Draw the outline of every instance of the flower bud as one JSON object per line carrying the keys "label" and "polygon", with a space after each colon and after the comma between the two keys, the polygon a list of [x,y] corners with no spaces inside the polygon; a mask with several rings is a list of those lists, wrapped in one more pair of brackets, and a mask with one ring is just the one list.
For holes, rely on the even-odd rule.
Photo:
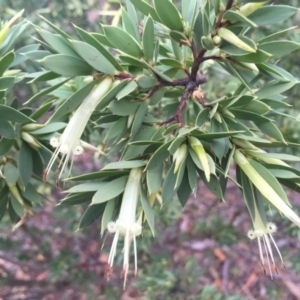
{"label": "flower bud", "polygon": [[201,41],[203,47],[208,50],[212,50],[214,49],[214,45],[211,37],[202,36]]}
{"label": "flower bud", "polygon": [[217,32],[218,36],[219,36],[223,39],[239,48],[249,52],[254,53],[257,51],[251,47],[246,43],[243,41],[231,31],[229,29],[222,27],[223,28],[219,28]]}
{"label": "flower bud", "polygon": [[253,13],[254,12],[262,6],[268,2],[269,1],[266,1],[262,2],[248,3],[244,5],[239,8],[239,13],[246,17]]}
{"label": "flower bud", "polygon": [[39,148],[41,147],[37,140],[30,134],[26,132],[22,131],[24,132],[21,132],[21,138],[29,144],[35,149]]}
{"label": "flower bud", "polygon": [[195,153],[196,153],[199,160],[201,164],[207,181],[209,182],[210,180],[210,175],[211,173],[208,158],[207,158],[205,149],[200,141],[196,138],[192,136],[189,136],[188,138],[189,144]]}
{"label": "flower bud", "polygon": [[222,42],[222,40],[220,36],[216,35],[215,35],[212,40],[214,45],[217,46],[219,46]]}
{"label": "flower bud", "polygon": [[41,128],[45,126],[44,124],[37,124],[33,123],[29,123],[27,124],[26,124],[22,126],[22,130],[28,132],[36,130]]}
{"label": "flower bud", "polygon": [[173,156],[173,157],[175,161],[174,175],[178,171],[181,165],[185,159],[187,154],[187,146],[186,144],[182,144],[176,151]]}
{"label": "flower bud", "polygon": [[3,27],[0,32],[0,47],[8,34],[10,30],[10,29],[18,19],[19,18],[21,17],[24,12],[24,9],[23,9],[11,18]]}

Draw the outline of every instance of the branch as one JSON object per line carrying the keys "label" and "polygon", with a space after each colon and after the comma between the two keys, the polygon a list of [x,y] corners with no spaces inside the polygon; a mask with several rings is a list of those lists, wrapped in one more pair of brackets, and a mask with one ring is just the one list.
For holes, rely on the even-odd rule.
{"label": "branch", "polygon": [[199,52],[195,60],[194,60],[191,72],[191,74],[190,78],[193,82],[196,79],[197,73],[199,69],[199,67],[201,63],[205,53],[206,53],[207,50],[204,48],[202,48]]}
{"label": "branch", "polygon": [[222,27],[222,20],[224,15],[226,11],[230,10],[233,5],[234,0],[228,0],[225,10],[219,14],[219,17],[217,22],[216,25],[215,29],[217,30],[218,28]]}

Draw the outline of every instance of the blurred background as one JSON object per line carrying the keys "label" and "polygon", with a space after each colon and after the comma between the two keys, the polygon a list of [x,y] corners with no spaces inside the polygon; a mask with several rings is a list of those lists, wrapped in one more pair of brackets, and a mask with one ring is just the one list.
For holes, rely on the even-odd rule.
{"label": "blurred background", "polygon": [[[69,207],[56,205],[63,195],[49,186],[41,186],[40,190],[45,196],[44,206],[35,209],[35,214],[18,231],[12,232],[9,219],[4,217],[0,224],[0,300],[38,299],[49,300],[137,299],[193,299],[227,300],[250,299],[280,299],[289,300],[300,299],[300,231],[273,211],[272,221],[279,227],[275,239],[284,259],[287,271],[281,265],[280,258],[276,255],[279,274],[275,274],[273,280],[264,274],[259,262],[259,255],[256,241],[250,241],[247,237],[247,232],[251,226],[251,221],[239,190],[229,184],[225,197],[227,203],[222,203],[200,183],[197,194],[191,198],[183,211],[177,200],[164,204],[160,209],[156,209],[156,226],[157,236],[153,238],[149,229],[144,229],[143,238],[138,240],[138,253],[139,273],[138,280],[131,275],[125,292],[122,288],[124,279],[120,278],[122,256],[117,257],[113,274],[109,282],[105,278],[104,274],[111,243],[110,235],[105,240],[100,237],[100,222],[77,232],[78,223],[84,210],[81,206]],[[68,33],[75,35],[72,23],[89,31],[97,31],[100,23],[117,23],[119,16],[117,12],[120,1],[81,0],[0,0],[0,20],[7,20],[16,12],[25,8],[24,18],[41,27],[45,27],[45,23],[37,15],[42,15]],[[287,141],[299,143],[300,124],[293,119],[275,116]],[[299,79],[300,75],[300,52],[296,51],[277,64],[286,69]],[[25,80],[17,84],[14,92],[23,103],[44,86],[27,84]],[[283,113],[300,117],[300,93],[299,84],[286,94],[293,107],[284,109]],[[102,166],[90,156],[82,156],[81,160],[76,163],[78,170],[95,171]],[[283,24],[277,24],[261,33],[266,35],[284,28],[291,27],[300,23],[300,12]],[[17,42],[15,49],[33,43],[34,30],[29,26],[27,31]],[[300,29],[296,28],[285,33],[285,39],[300,42]],[[296,211],[300,214],[300,196],[294,193],[288,193]],[[36,72],[34,63],[26,62],[19,67],[28,72]],[[226,83],[218,79],[217,88],[214,82],[214,90],[216,94],[226,88]],[[278,4],[287,4],[300,7],[300,0],[274,1]],[[292,148],[293,154],[299,155],[299,148]]]}

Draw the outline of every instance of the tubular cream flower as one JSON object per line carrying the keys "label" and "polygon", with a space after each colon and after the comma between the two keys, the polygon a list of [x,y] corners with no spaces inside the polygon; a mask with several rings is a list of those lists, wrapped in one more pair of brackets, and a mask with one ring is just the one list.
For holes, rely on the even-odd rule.
{"label": "tubular cream flower", "polygon": [[61,136],[58,138],[53,136],[50,140],[50,145],[55,148],[56,148],[49,162],[44,174],[44,179],[45,181],[51,169],[60,152],[62,155],[58,168],[60,171],[58,176],[58,180],[61,178],[67,166],[70,159],[71,159],[71,164],[68,176],[69,175],[73,164],[74,155],[79,155],[83,153],[85,148],[91,148],[91,146],[79,140],[93,112],[103,97],[109,90],[112,84],[112,78],[107,77],[98,85],[93,89],[89,95],[85,98],[81,104],[74,113]]}
{"label": "tubular cream flower", "polygon": [[272,243],[276,250],[281,260],[284,270],[285,266],[283,261],[282,256],[276,243],[272,235],[277,229],[276,225],[270,222],[265,225],[259,215],[258,215],[254,222],[254,230],[248,230],[247,236],[252,240],[257,238],[260,256],[261,263],[263,267],[265,275],[267,273],[265,263],[263,251],[264,246],[267,259],[267,263],[272,280],[273,276],[271,266],[271,262],[277,274],[278,270],[275,264],[272,247]]}
{"label": "tubular cream flower", "polygon": [[118,218],[115,222],[109,222],[107,226],[107,230],[111,233],[115,233],[109,256],[108,263],[111,268],[113,267],[114,257],[115,257],[119,236],[124,237],[124,254],[123,265],[124,285],[124,289],[125,289],[129,266],[130,245],[133,240],[134,248],[135,270],[135,277],[137,274],[137,258],[136,237],[140,235],[142,231],[142,225],[136,221],[136,212],[137,202],[139,195],[139,191],[140,181],[142,174],[142,168],[135,168],[131,170],[131,171],[126,185]]}

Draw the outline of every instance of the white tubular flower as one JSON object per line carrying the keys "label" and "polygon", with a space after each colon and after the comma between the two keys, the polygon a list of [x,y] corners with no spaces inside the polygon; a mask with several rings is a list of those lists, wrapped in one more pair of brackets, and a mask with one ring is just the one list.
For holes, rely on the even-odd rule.
{"label": "white tubular flower", "polygon": [[135,275],[137,275],[137,258],[136,237],[140,235],[142,231],[142,225],[136,221],[136,212],[137,202],[139,195],[139,191],[140,181],[142,174],[142,168],[135,168],[131,170],[131,171],[126,185],[118,218],[115,222],[109,222],[107,226],[107,230],[111,233],[115,233],[109,256],[108,263],[111,268],[113,267],[114,258],[116,254],[117,245],[119,236],[124,236],[124,256],[123,265],[124,285],[125,290],[126,283],[129,267],[130,245],[133,240],[134,248],[135,270]]}
{"label": "white tubular flower", "polygon": [[62,155],[58,168],[60,171],[58,176],[58,180],[61,178],[67,166],[70,159],[71,159],[71,164],[68,176],[69,176],[72,167],[74,155],[79,155],[83,153],[85,148],[89,148],[87,143],[81,142],[80,138],[92,114],[96,107],[102,99],[104,95],[108,92],[112,84],[112,78],[107,77],[98,84],[83,101],[77,109],[71,118],[64,131],[59,138],[53,137],[49,140],[52,147],[56,148],[49,162],[44,174],[44,179],[45,181],[51,169],[60,152]]}
{"label": "white tubular flower", "polygon": [[270,222],[266,224],[263,221],[256,207],[255,208],[255,218],[253,224],[254,230],[249,230],[247,234],[248,238],[252,240],[256,238],[258,242],[261,263],[265,274],[267,274],[266,268],[263,251],[263,247],[264,247],[266,255],[269,272],[272,279],[273,279],[273,275],[271,265],[272,264],[276,273],[278,273],[278,270],[275,264],[272,247],[272,243],[281,260],[282,265],[285,270],[285,266],[283,261],[282,256],[276,243],[272,235],[274,233],[278,230],[275,224]]}

